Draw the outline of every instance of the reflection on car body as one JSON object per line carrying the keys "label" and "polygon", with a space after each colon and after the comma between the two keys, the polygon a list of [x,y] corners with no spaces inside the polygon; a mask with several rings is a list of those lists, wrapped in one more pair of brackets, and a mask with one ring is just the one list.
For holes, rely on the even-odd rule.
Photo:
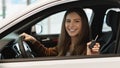
{"label": "reflection on car body", "polygon": [[[106,67],[109,68],[117,67],[120,63],[120,59],[119,55],[120,51],[120,38],[119,40],[120,32],[120,25],[119,21],[120,15],[120,4],[119,0],[97,0],[99,1],[93,0],[88,1],[86,0],[68,0],[70,1],[62,0],[44,0],[44,2],[37,3],[33,5],[28,6],[24,11],[17,15],[5,20],[0,22],[3,25],[0,25],[0,59],[1,57],[0,64],[0,68],[19,68],[24,66],[25,67],[35,67],[33,68],[41,67],[46,68],[50,67],[54,68],[59,67],[57,68],[66,67],[72,68],[77,67],[82,67],[87,68],[89,67],[96,68],[92,66],[97,66],[97,68]],[[29,52],[32,57],[27,58],[25,57],[23,57],[21,59],[20,55],[21,53],[19,48],[21,48],[17,45],[18,43],[16,41],[21,33],[25,32],[35,37],[43,44],[47,47],[53,47],[57,45],[60,29],[61,24],[58,20],[57,22],[54,20],[58,19],[61,20],[63,16],[65,11],[69,8],[71,8],[72,7],[82,7],[83,9],[87,9],[92,10],[89,16],[88,15],[89,21],[89,25],[91,28],[91,36],[94,40],[97,34],[99,36],[97,40],[101,44],[100,55],[86,56],[80,56],[52,57],[37,57],[37,54],[34,52],[33,51],[31,55],[31,51],[32,51],[29,47],[29,42],[26,44],[25,42],[25,51],[28,55]],[[36,27],[36,25],[38,26],[42,26],[42,33],[41,31],[36,31],[38,30],[31,27]],[[53,29],[55,29],[54,27],[56,27],[56,31],[59,31],[55,34]],[[54,16],[53,17],[50,21],[50,17],[51,19],[53,14],[57,16],[56,17]],[[107,25],[108,29],[106,31],[106,27]],[[37,33],[41,32],[40,34]],[[88,14],[87,11],[86,14]],[[59,18],[57,17],[59,16],[60,16]],[[51,33],[49,32],[50,30],[51,32]],[[100,65],[103,64],[105,65]],[[57,15],[58,14],[59,14],[58,16]],[[105,26],[105,30],[104,28]]]}

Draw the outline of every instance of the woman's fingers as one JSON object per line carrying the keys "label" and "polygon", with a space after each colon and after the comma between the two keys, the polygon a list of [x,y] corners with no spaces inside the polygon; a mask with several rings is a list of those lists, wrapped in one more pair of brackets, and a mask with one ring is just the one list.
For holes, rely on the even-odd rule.
{"label": "woman's fingers", "polygon": [[24,39],[25,41],[29,41],[31,37],[31,36],[25,33],[23,33],[19,36],[24,36],[25,38]]}
{"label": "woman's fingers", "polygon": [[100,44],[98,43],[97,42],[93,48],[92,47],[92,52],[95,53],[99,53],[100,48]]}
{"label": "woman's fingers", "polygon": [[91,49],[89,47],[91,44],[91,42],[88,42],[87,45],[87,55],[94,55],[99,54],[100,46],[100,44],[99,43],[95,43],[94,47]]}
{"label": "woman's fingers", "polygon": [[99,52],[99,48],[92,48],[92,52]]}
{"label": "woman's fingers", "polygon": [[26,33],[23,33],[20,35],[25,37],[24,40],[27,41],[31,41],[32,42],[37,40],[32,36]]}

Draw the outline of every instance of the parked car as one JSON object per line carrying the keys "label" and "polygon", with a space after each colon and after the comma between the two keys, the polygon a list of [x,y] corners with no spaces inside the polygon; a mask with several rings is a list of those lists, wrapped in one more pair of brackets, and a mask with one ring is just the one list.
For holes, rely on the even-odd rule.
{"label": "parked car", "polygon": [[[106,68],[111,68],[115,67],[118,68],[120,63],[120,55],[119,57],[120,51],[120,38],[119,40],[120,34],[120,22],[119,24],[120,18],[120,0],[44,0],[37,3],[31,5],[26,8],[22,11],[17,13],[10,17],[5,19],[0,22],[0,68],[19,68],[23,67],[36,68],[40,67],[45,68],[58,68],[65,67],[74,68],[74,67],[78,68],[82,67],[87,68]],[[24,46],[19,46],[19,42],[22,42],[20,37],[18,36],[22,33],[25,32],[35,37],[43,44],[47,47],[53,47],[57,45],[58,38],[60,33],[61,25],[63,16],[67,8],[72,8],[75,7],[82,7],[86,13],[89,21],[89,25],[91,28],[91,36],[94,40],[97,34],[99,36],[97,40],[101,45],[100,50],[100,55],[82,56],[76,56],[52,57],[39,57],[33,52],[29,46],[29,43],[23,42]],[[28,56],[22,56],[25,54],[30,55]]]}

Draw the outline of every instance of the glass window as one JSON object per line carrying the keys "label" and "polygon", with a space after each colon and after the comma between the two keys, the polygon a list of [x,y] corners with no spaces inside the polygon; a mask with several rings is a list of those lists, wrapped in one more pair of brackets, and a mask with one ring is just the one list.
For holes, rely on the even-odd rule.
{"label": "glass window", "polygon": [[[39,34],[59,34],[61,29],[61,26],[63,18],[65,11],[58,13],[51,16],[45,19],[39,23],[35,25],[36,29],[36,33]],[[59,18],[58,19],[58,17],[59,17]],[[44,27],[43,28],[43,26],[44,26]],[[40,29],[40,30],[39,31],[39,29]],[[42,29],[42,30],[41,31],[41,29]]]}
{"label": "glass window", "polygon": [[83,10],[85,11],[88,18],[89,23],[91,23],[92,19],[93,12],[92,9],[86,8]]}
{"label": "glass window", "polygon": [[[3,15],[6,17],[13,15],[15,14],[13,13],[18,13],[19,12],[20,14],[20,10],[21,11],[28,5],[34,3],[36,3],[38,0],[0,0],[0,18],[1,20]],[[2,2],[4,1],[4,3]],[[4,5],[4,6],[3,7],[3,5]]]}
{"label": "glass window", "polygon": [[2,0],[0,0],[0,19],[2,19]]}
{"label": "glass window", "polygon": [[23,4],[28,0],[12,0],[10,1],[14,4]]}
{"label": "glass window", "polygon": [[26,2],[26,0],[6,0],[6,8],[7,6],[6,13],[6,17],[13,15],[14,13],[18,13],[18,12],[22,11],[22,10],[26,5],[27,7]]}

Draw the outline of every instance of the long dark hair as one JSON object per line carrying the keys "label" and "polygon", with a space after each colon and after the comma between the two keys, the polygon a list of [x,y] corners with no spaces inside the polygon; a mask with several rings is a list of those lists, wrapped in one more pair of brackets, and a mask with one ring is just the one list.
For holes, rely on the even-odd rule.
{"label": "long dark hair", "polygon": [[90,31],[87,17],[83,9],[79,8],[71,8],[67,10],[64,16],[63,22],[62,25],[61,33],[59,39],[58,45],[58,49],[59,53],[58,56],[63,56],[67,54],[65,53],[69,50],[69,46],[71,42],[71,38],[68,34],[65,28],[65,24],[66,16],[71,13],[74,12],[75,12],[81,17],[82,23],[82,27],[81,32],[80,32],[77,40],[76,41],[73,52],[72,51],[71,55],[81,55],[86,53],[86,49],[87,47],[86,46],[88,45],[86,45],[90,38]]}

